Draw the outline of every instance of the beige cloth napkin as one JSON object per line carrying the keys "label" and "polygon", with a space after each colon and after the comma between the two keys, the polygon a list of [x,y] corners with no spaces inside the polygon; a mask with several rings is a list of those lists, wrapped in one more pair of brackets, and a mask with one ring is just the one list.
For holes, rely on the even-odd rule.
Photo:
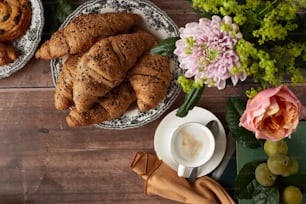
{"label": "beige cloth napkin", "polygon": [[165,198],[184,203],[193,204],[233,204],[235,203],[223,187],[217,182],[213,179],[207,176],[203,176],[199,178],[192,184],[188,182],[185,178],[178,177],[176,171],[175,171],[165,163],[157,158],[157,156],[153,154],[145,152],[137,152],[131,164],[131,167],[134,172],[141,176],[144,181],[145,187],[144,185],[146,195],[157,195]]}

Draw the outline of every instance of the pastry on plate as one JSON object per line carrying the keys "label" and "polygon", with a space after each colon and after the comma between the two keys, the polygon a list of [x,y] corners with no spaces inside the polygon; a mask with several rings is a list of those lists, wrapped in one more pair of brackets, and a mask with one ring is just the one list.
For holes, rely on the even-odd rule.
{"label": "pastry on plate", "polygon": [[134,92],[128,81],[125,81],[113,89],[107,94],[104,96],[99,98],[92,108],[84,112],[77,112],[76,108],[72,108],[69,114],[66,118],[67,124],[72,127],[82,126],[86,126],[99,123],[117,118],[124,114],[132,103],[135,101],[136,97]]}
{"label": "pastry on plate", "polygon": [[36,58],[47,60],[58,58],[63,56],[67,54],[74,54],[86,51],[90,47],[100,38],[102,38],[120,33],[125,33],[141,19],[139,15],[130,13],[122,12],[109,12],[111,13],[85,14],[81,15],[71,20],[67,26],[53,33],[50,39],[43,43],[41,47],[37,51],[35,55]]}
{"label": "pastry on plate", "polygon": [[147,53],[143,56],[142,56],[135,66],[130,70],[128,74],[128,78],[133,88],[136,93],[137,101],[137,105],[140,111],[143,112],[154,108],[162,101],[166,94],[169,86],[172,79],[172,74],[170,68],[170,59],[166,56],[156,55],[152,55],[149,53]]}
{"label": "pastry on plate", "polygon": [[0,17],[1,21],[0,26],[0,42],[5,42],[12,41],[20,37],[25,34],[25,33],[28,29],[31,21],[32,10],[31,9],[30,2],[27,0],[7,0],[5,1],[0,1]]}
{"label": "pastry on plate", "polygon": [[9,45],[2,43],[0,43],[0,66],[2,66],[8,64],[12,62],[18,58],[19,54],[15,49],[15,48]]}
{"label": "pastry on plate", "polygon": [[73,100],[77,110],[81,112],[89,110],[99,97],[104,95],[116,86],[120,84],[126,77],[127,71],[134,66],[139,57],[151,48],[155,42],[155,38],[149,33],[143,31],[139,31],[131,34],[123,34],[104,38],[95,43],[81,58],[78,64],[77,73],[73,85]]}
{"label": "pastry on plate", "polygon": [[73,82],[75,78],[76,72],[77,64],[83,53],[79,53],[74,55],[70,55],[62,65],[62,69],[59,75],[56,83],[54,99],[55,104],[55,108],[58,110],[65,110],[67,109],[74,104],[73,99]]}

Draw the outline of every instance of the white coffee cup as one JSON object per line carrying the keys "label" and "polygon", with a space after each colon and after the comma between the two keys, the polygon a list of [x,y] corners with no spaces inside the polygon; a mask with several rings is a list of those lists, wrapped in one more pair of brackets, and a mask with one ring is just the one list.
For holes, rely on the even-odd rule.
{"label": "white coffee cup", "polygon": [[181,125],[176,129],[172,135],[170,145],[170,150],[173,158],[178,164],[178,171],[177,169],[178,176],[184,176],[184,174],[186,167],[191,168],[202,166],[204,164],[211,158],[214,152],[215,148],[215,140],[214,136],[210,130],[206,126],[199,123],[193,122],[188,122],[190,123],[185,123]]}

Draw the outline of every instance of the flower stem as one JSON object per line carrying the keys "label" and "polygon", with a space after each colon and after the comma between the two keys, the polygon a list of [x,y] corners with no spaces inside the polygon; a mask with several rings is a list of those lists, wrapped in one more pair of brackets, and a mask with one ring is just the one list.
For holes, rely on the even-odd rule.
{"label": "flower stem", "polygon": [[204,91],[205,85],[201,86],[203,87],[193,87],[192,89],[185,97],[184,103],[179,107],[177,111],[176,116],[180,117],[184,117],[188,114],[189,110],[192,110],[193,108],[197,103],[201,97],[202,92]]}
{"label": "flower stem", "polygon": [[266,7],[258,13],[258,17],[259,16],[265,12],[266,10],[270,9],[270,7],[276,3],[277,3],[278,0],[274,0],[271,4],[270,6]]}

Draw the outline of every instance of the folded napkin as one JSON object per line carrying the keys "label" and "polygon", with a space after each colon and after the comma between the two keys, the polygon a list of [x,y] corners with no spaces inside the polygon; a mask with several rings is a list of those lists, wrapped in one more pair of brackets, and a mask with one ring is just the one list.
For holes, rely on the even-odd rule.
{"label": "folded napkin", "polygon": [[177,176],[177,172],[175,171],[165,163],[161,160],[158,159],[156,155],[150,153],[144,152],[137,152],[131,164],[131,167],[134,172],[141,176],[144,181],[145,187],[144,185],[146,195],[157,195],[165,198],[184,203],[193,204],[233,204],[235,203],[223,187],[217,182],[213,179],[207,176],[203,176],[199,178],[192,184],[188,182],[185,178]]}

